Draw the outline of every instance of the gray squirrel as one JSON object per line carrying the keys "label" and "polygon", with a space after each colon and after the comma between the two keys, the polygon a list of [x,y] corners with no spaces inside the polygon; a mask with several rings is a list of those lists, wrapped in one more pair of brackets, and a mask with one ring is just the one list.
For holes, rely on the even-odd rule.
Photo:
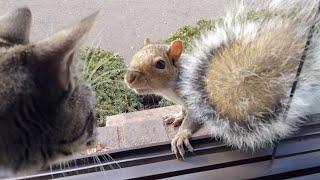
{"label": "gray squirrel", "polygon": [[[191,53],[183,53],[183,43],[179,40],[173,41],[170,45],[162,44],[151,44],[149,38],[145,40],[144,47],[134,55],[125,75],[125,81],[129,88],[133,89],[137,94],[155,94],[160,95],[182,106],[182,112],[163,117],[167,123],[181,124],[178,132],[172,141],[172,151],[177,155],[184,157],[185,152],[184,145],[189,151],[193,150],[189,140],[193,133],[202,125],[214,138],[220,138],[227,144],[236,148],[254,150],[272,145],[277,141],[294,133],[305,120],[306,115],[320,106],[320,58],[319,29],[317,12],[319,0],[305,0],[283,1],[273,0],[266,5],[262,11],[266,14],[259,21],[247,20],[246,15],[250,9],[241,4],[232,11],[223,19],[223,23],[217,25],[214,29],[204,33],[194,43]],[[299,65],[308,40],[308,35],[313,25],[314,31],[304,64],[293,99],[289,98]]]}

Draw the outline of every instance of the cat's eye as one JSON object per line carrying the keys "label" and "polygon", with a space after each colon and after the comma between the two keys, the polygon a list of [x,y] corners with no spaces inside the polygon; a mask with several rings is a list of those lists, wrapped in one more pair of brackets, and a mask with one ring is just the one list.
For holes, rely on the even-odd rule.
{"label": "cat's eye", "polygon": [[165,65],[166,67],[165,62],[164,60],[158,60],[155,65],[156,68],[159,69],[165,69]]}

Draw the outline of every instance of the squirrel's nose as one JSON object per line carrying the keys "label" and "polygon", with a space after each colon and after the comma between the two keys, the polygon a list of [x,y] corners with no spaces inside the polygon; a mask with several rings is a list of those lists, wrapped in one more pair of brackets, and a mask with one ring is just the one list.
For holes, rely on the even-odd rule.
{"label": "squirrel's nose", "polygon": [[125,79],[128,84],[132,84],[137,78],[140,74],[139,72],[127,70],[126,74],[125,75]]}

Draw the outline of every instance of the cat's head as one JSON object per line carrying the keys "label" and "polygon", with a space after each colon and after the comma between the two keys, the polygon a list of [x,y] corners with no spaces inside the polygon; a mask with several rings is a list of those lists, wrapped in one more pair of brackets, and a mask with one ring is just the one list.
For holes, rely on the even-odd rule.
{"label": "cat's head", "polygon": [[81,74],[77,72],[75,55],[81,41],[93,25],[97,13],[86,18],[79,23],[74,25],[59,32],[50,37],[35,43],[29,43],[29,37],[32,18],[29,8],[21,8],[0,17],[0,174],[5,170],[16,172],[37,170],[46,166],[59,158],[69,156],[95,144],[96,128],[96,121],[95,114],[92,107],[92,101],[94,97],[89,85],[83,81]]}

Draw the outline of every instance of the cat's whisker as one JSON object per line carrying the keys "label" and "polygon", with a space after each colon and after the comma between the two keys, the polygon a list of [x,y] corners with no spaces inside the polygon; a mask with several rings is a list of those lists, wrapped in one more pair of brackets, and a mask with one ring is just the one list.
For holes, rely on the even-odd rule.
{"label": "cat's whisker", "polygon": [[93,80],[94,79],[90,79],[91,81],[91,83],[95,83],[95,82],[99,81],[99,80],[104,78],[104,76],[110,75],[112,72],[117,71],[122,71],[118,69],[114,70],[111,70],[107,72],[103,73],[97,77]]}
{"label": "cat's whisker", "polygon": [[[102,157],[105,162],[106,163],[111,161],[104,155],[100,156]],[[112,164],[109,165],[109,166],[112,171],[114,168]]]}
{"label": "cat's whisker", "polygon": [[99,171],[102,172],[104,171],[103,165],[101,168],[101,162],[98,158],[97,156],[92,157],[94,158],[94,164],[99,166],[96,167],[96,171],[98,171],[97,167],[98,169],[99,167]]}
{"label": "cat's whisker", "polygon": [[97,46],[99,48],[101,44],[102,40],[102,38],[99,38],[99,42]]}
{"label": "cat's whisker", "polygon": [[92,80],[92,78],[93,76],[104,63],[105,62],[98,62],[97,66],[96,64],[93,70],[91,70],[91,72],[88,77],[88,80]]}
{"label": "cat's whisker", "polygon": [[126,84],[122,81],[118,80],[104,80],[106,81],[102,81],[96,84],[92,84],[92,87],[95,87],[104,83],[109,83],[107,82],[111,83],[109,82],[115,82],[120,83],[125,85]]}
{"label": "cat's whisker", "polygon": [[70,165],[71,161],[68,161],[67,164],[68,171],[70,169]]}
{"label": "cat's whisker", "polygon": [[[83,70],[81,71],[85,72],[82,74],[87,74],[89,70],[88,63],[89,65],[88,57],[89,59],[89,54],[91,53],[84,53],[86,54],[83,67],[82,66]],[[89,49],[85,49],[85,51],[89,51]]]}
{"label": "cat's whisker", "polygon": [[[93,165],[96,165],[97,164],[96,161],[95,157],[93,157]],[[95,171],[97,172],[97,167],[95,167]]]}
{"label": "cat's whisker", "polygon": [[62,165],[60,161],[59,164],[60,171],[62,171]]}
{"label": "cat's whisker", "polygon": [[62,165],[61,161],[60,164],[59,162],[60,170],[62,173],[63,177],[65,177],[65,175],[63,171]]}
{"label": "cat's whisker", "polygon": [[106,157],[108,157],[112,160],[111,161],[115,162],[115,163],[120,170],[121,168],[121,167],[113,157],[112,159],[112,156],[107,153],[104,154],[108,156]]}
{"label": "cat's whisker", "polygon": [[[88,75],[88,80],[93,80],[93,78],[94,74],[99,70],[100,66],[101,68],[104,64],[104,62],[101,62],[97,64],[93,70],[91,70],[91,72],[89,76]],[[106,71],[102,74],[106,74],[111,73],[117,71],[120,73],[122,71],[128,69],[126,68],[119,68],[115,69],[107,69],[103,71]],[[98,76],[99,77],[102,75]]]}
{"label": "cat's whisker", "polygon": [[103,165],[100,160],[98,156],[95,156],[96,159],[99,165],[100,171],[104,172],[105,174],[105,170]]}
{"label": "cat's whisker", "polygon": [[85,159],[85,163],[84,164],[85,166],[89,165],[89,161],[88,157],[86,158]]}
{"label": "cat's whisker", "polygon": [[79,172],[78,167],[77,160],[73,159],[75,166],[76,170],[77,169],[76,173],[78,176]]}
{"label": "cat's whisker", "polygon": [[66,169],[66,162],[63,162],[63,171],[67,170]]}
{"label": "cat's whisker", "polygon": [[91,47],[95,47],[94,44],[97,39],[105,30],[105,28],[101,28],[95,37],[92,41],[91,43]]}
{"label": "cat's whisker", "polygon": [[51,175],[51,178],[54,179],[53,173],[52,164],[50,163],[49,167]]}
{"label": "cat's whisker", "polygon": [[51,33],[55,32],[54,31],[54,26],[52,22],[50,25],[50,29],[47,34],[47,37],[50,37]]}
{"label": "cat's whisker", "polygon": [[45,30],[42,26],[39,26],[42,32],[45,33],[45,37],[49,37],[49,32]]}
{"label": "cat's whisker", "polygon": [[83,72],[85,73],[83,74],[90,74],[92,65],[96,64],[93,62],[93,58],[89,58],[89,55],[92,54],[87,52],[90,52],[90,48],[85,50],[87,51],[86,54],[84,68]]}

